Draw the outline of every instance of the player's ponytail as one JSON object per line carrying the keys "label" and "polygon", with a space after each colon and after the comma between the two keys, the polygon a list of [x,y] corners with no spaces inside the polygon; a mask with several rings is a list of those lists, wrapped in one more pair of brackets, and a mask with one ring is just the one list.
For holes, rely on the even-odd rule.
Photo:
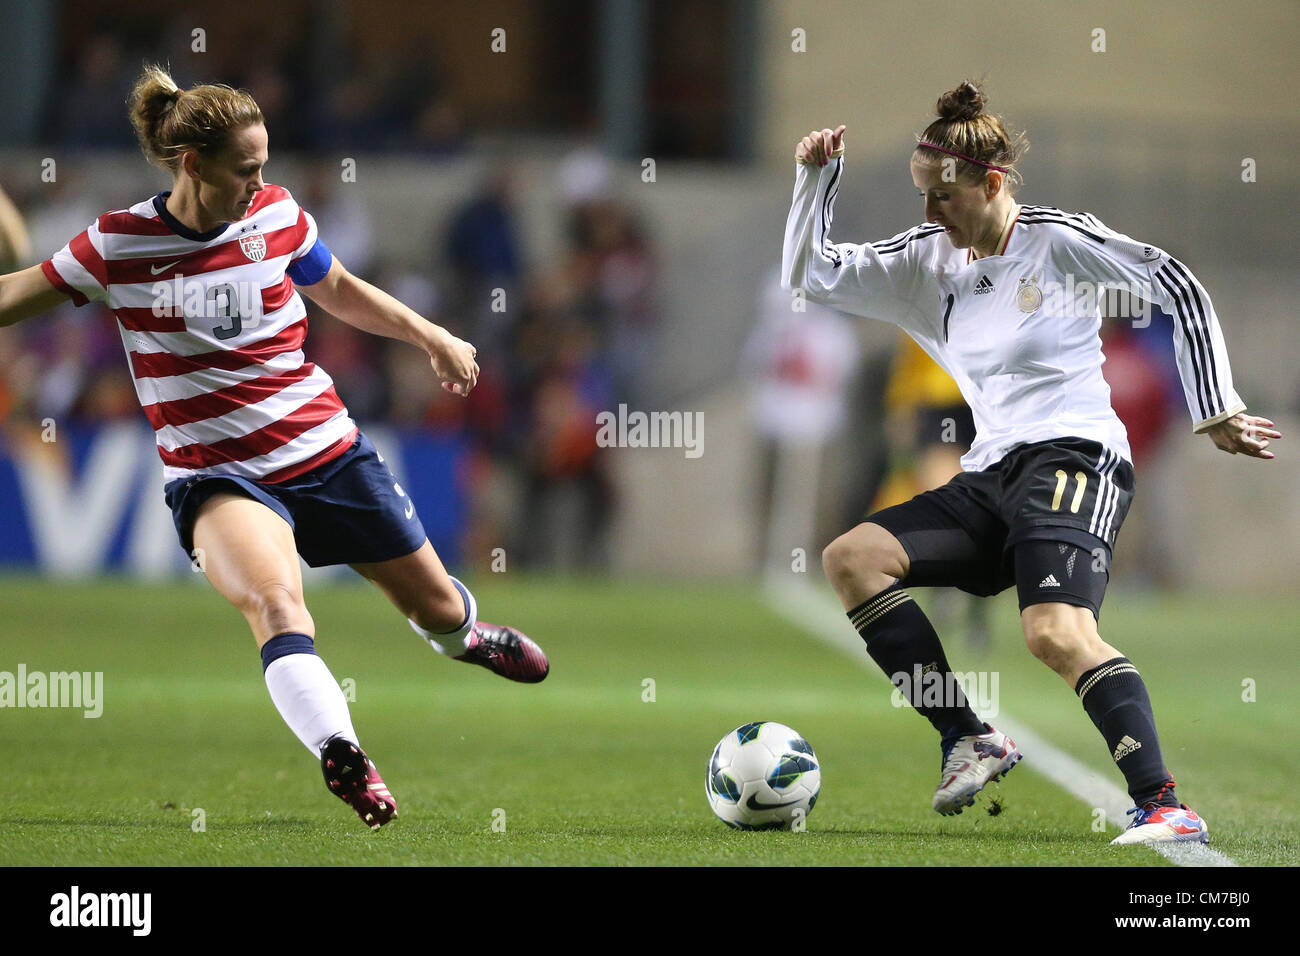
{"label": "player's ponytail", "polygon": [[216,155],[227,146],[233,134],[247,126],[264,122],[263,114],[250,94],[222,84],[203,84],[182,91],[163,66],[147,65],[135,85],[129,98],[131,121],[143,151],[150,161],[175,172],[186,149],[194,149],[206,156]]}
{"label": "player's ponytail", "polygon": [[955,89],[944,93],[936,103],[937,119],[930,124],[919,138],[914,159],[928,165],[941,165],[948,156],[955,160],[956,181],[967,183],[982,183],[991,168],[1004,173],[1010,186],[1018,185],[1022,181],[1016,166],[1028,148],[1028,140],[1023,132],[1010,134],[1000,117],[985,112],[986,97],[972,82],[965,81]]}

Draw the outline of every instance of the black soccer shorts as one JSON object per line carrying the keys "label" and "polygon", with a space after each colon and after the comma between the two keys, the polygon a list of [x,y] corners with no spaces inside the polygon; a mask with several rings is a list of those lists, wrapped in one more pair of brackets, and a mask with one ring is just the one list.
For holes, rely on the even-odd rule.
{"label": "black soccer shorts", "polygon": [[963,472],[945,485],[869,516],[867,520],[885,528],[901,542],[911,565],[902,583],[907,586],[950,586],[981,596],[997,594],[1016,583],[1022,611],[1028,605],[1057,602],[1087,607],[1098,617],[1109,576],[1110,557],[1116,535],[1129,509],[1134,491],[1133,467],[1121,457],[1092,440],[1065,438],[1018,446],[992,467],[980,472]]}

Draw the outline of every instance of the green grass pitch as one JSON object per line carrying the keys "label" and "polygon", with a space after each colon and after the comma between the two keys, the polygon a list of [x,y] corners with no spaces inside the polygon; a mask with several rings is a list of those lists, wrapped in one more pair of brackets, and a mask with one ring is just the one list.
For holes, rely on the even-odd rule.
{"label": "green grass pitch", "polygon": [[[544,645],[553,671],[541,686],[517,685],[430,652],[378,592],[358,582],[310,589],[319,650],[338,679],[354,681],[352,712],[360,736],[399,801],[400,818],[374,834],[324,788],[318,765],[281,722],[265,692],[258,655],[241,618],[200,580],[155,586],[111,580],[83,584],[0,578],[0,671],[103,671],[105,704],[98,720],[66,709],[0,709],[0,751],[8,758],[0,798],[0,865],[251,865],[626,864],[1049,865],[1169,865],[1142,847],[1114,848],[1091,827],[1091,808],[1033,771],[1034,753],[960,817],[942,818],[929,807],[938,772],[938,746],[928,725],[911,711],[892,708],[883,679],[781,621],[751,587],[558,580],[510,574],[472,581],[485,619],[518,624]],[[1137,597],[1115,592],[1107,600],[1102,634],[1137,662],[1151,690],[1165,753],[1184,799],[1208,819],[1214,846],[1243,865],[1295,865],[1294,748],[1297,602]],[[824,771],[821,797],[803,833],[733,833],[713,817],[704,794],[705,763],[722,733],[755,718],[795,726],[816,748]],[[1071,691],[1023,649],[1012,596],[1004,595],[994,606],[995,647],[978,658],[956,638],[946,640],[954,669],[998,671],[1001,708],[1120,784],[1103,744]],[[1255,701],[1242,701],[1245,679],[1255,681]]]}

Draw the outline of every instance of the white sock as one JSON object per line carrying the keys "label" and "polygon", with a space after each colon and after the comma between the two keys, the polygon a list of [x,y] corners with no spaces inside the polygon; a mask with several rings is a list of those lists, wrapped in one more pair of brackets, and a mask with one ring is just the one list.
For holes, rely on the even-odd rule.
{"label": "white sock", "polygon": [[436,633],[430,632],[419,626],[415,621],[408,619],[413,629],[420,635],[425,638],[434,649],[445,656],[454,657],[464,653],[467,648],[466,643],[476,621],[477,608],[474,596],[458,579],[451,577],[453,583],[461,593],[466,607],[466,617],[464,623],[457,630],[447,633]]}
{"label": "white sock", "polygon": [[340,735],[360,745],[352,724],[345,696],[323,660],[313,652],[290,653],[275,659],[265,668],[265,680],[275,706],[290,728],[315,757],[319,758],[321,749],[331,736]]}

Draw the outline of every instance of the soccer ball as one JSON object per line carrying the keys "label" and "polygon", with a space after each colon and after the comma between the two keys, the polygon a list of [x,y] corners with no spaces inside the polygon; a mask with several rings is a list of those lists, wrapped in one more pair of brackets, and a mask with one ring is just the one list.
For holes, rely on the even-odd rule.
{"label": "soccer ball", "polygon": [[820,791],[820,772],[818,759],[809,743],[791,727],[775,722],[761,721],[743,725],[725,736],[716,747],[709,762],[706,791],[712,810],[728,826],[739,829],[789,829],[812,811]]}

